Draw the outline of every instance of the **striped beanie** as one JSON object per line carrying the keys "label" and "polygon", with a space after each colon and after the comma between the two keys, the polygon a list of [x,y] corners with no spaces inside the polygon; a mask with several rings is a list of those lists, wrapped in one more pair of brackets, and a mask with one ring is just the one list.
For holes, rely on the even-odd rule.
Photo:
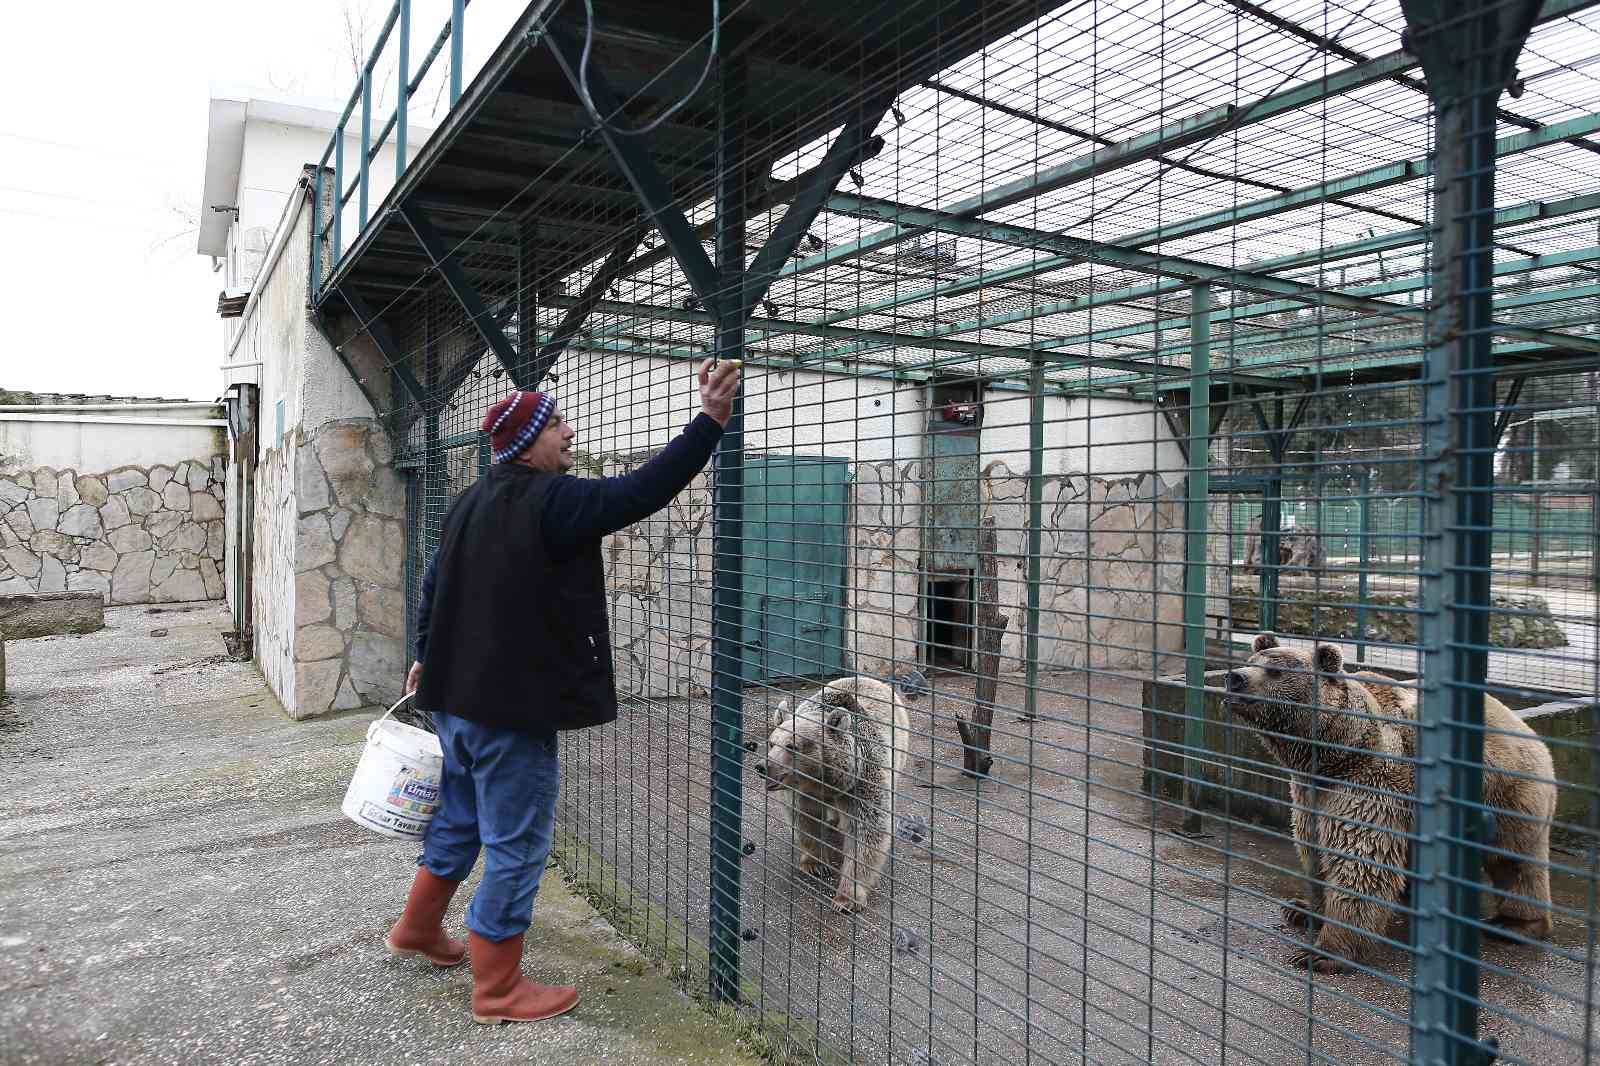
{"label": "striped beanie", "polygon": [[495,403],[486,413],[482,426],[483,431],[490,435],[493,462],[500,463],[513,460],[532,444],[547,424],[555,408],[554,398],[545,393],[529,390],[520,390]]}

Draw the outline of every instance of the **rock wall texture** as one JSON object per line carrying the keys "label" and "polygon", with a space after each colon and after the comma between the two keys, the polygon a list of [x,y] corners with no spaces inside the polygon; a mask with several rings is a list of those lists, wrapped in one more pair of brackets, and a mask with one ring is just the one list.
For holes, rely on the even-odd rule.
{"label": "rock wall texture", "polygon": [[258,508],[272,507],[273,519],[259,523],[256,594],[258,661],[290,713],[297,718],[362,706],[391,703],[400,695],[409,661],[405,650],[404,531],[405,485],[394,469],[390,440],[375,420],[351,419],[325,423],[313,432],[297,431],[267,453],[258,468]]}
{"label": "rock wall texture", "polygon": [[222,563],[225,541],[223,517],[223,458],[219,456],[193,458],[173,465],[128,466],[92,473],[47,468],[23,469],[0,467],[0,593],[100,592],[108,605],[220,599],[223,595]]}
{"label": "rock wall texture", "polygon": [[[1183,483],[1152,474],[1114,480],[1076,475],[1046,477],[1042,487],[1040,662],[1046,668],[1170,669],[1182,644]],[[703,473],[662,512],[607,539],[605,547],[618,691],[626,697],[701,695],[709,688],[713,548],[710,481]],[[920,638],[921,462],[856,463],[849,504],[847,595],[843,622],[847,668],[883,675],[918,661]],[[1027,580],[1027,478],[994,461],[980,474],[983,514],[996,520],[1000,610],[1012,618],[1002,643],[1002,672],[1023,671]],[[602,475],[625,473],[642,457],[606,460]]]}
{"label": "rock wall texture", "polygon": [[[1330,639],[1355,640],[1361,632],[1357,608],[1361,601],[1356,581],[1346,577],[1329,575],[1309,588],[1292,586],[1287,580],[1280,583],[1276,632]],[[1545,598],[1535,595],[1492,595],[1490,600],[1489,646],[1508,648],[1555,648],[1569,645]],[[1413,595],[1369,591],[1365,599],[1365,639],[1394,644],[1415,645],[1419,643],[1418,621],[1421,616],[1421,602]],[[1233,586],[1232,621],[1245,633],[1260,627],[1260,586],[1242,582]]]}
{"label": "rock wall texture", "polygon": [[[1181,648],[1184,506],[1183,483],[1149,472],[1135,477],[1109,479],[1076,474],[1043,477],[1041,491],[1039,662],[1046,669],[1101,668],[1147,671]],[[846,621],[855,670],[873,673],[899,672],[916,661],[921,622],[918,568],[922,489],[921,461],[856,465],[851,515],[852,575]],[[1027,578],[1028,478],[999,461],[986,464],[979,479],[983,518],[995,520],[1000,612],[1010,618],[1001,645],[1001,672],[1024,670]]]}

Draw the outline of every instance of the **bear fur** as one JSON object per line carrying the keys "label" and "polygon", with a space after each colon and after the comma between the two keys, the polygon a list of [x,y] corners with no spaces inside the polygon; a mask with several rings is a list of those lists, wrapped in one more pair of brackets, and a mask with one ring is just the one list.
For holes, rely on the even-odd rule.
{"label": "bear fur", "polygon": [[[1250,660],[1227,675],[1228,710],[1258,731],[1266,749],[1291,772],[1292,826],[1303,864],[1318,872],[1325,890],[1315,945],[1298,950],[1290,961],[1323,972],[1338,972],[1366,957],[1393,917],[1397,915],[1406,895],[1416,745],[1417,693],[1376,672],[1344,673],[1343,653],[1337,645],[1320,643],[1310,650],[1280,646],[1273,633],[1257,635]],[[1484,803],[1494,811],[1496,848],[1516,856],[1484,853],[1484,871],[1499,905],[1489,925],[1520,938],[1544,938],[1550,936],[1549,833],[1558,795],[1549,748],[1519,716],[1493,697],[1484,695]],[[1289,924],[1306,929],[1312,905],[1296,898],[1283,907]]]}
{"label": "bear fur", "polygon": [[834,680],[791,709],[788,700],[781,701],[773,713],[766,757],[754,766],[769,790],[788,789],[791,825],[800,855],[798,864],[807,874],[821,878],[832,868],[840,873],[832,906],[846,914],[863,906],[886,866],[891,829],[892,799],[908,759],[909,715],[900,694],[888,684],[870,677],[854,676]]}

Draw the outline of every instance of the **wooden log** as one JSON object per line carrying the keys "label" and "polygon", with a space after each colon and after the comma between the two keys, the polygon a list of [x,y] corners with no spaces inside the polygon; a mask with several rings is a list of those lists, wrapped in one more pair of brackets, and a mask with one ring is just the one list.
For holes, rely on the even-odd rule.
{"label": "wooden log", "polygon": [[975,636],[975,693],[971,722],[957,720],[963,743],[963,773],[973,777],[987,776],[992,766],[991,743],[1002,637],[1010,619],[998,611],[997,538],[993,516],[982,520],[974,614]]}

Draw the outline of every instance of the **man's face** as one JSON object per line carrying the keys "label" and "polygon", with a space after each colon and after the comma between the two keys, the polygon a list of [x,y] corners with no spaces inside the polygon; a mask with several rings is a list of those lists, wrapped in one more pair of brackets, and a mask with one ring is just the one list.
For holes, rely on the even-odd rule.
{"label": "man's face", "polygon": [[572,452],[572,443],[575,437],[575,433],[558,408],[533,443],[521,456],[521,462],[538,470],[563,474],[576,464]]}

